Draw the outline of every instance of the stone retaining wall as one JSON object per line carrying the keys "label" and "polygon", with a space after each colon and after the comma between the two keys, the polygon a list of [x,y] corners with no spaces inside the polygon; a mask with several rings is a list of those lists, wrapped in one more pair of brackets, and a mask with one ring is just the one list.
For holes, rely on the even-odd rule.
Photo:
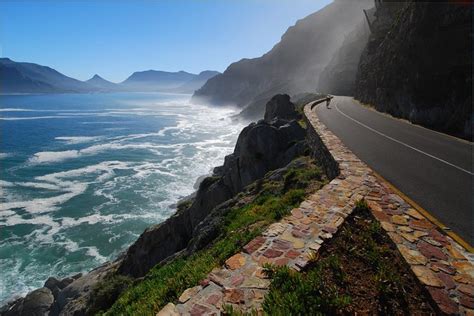
{"label": "stone retaining wall", "polygon": [[[337,163],[332,155],[327,148],[319,135],[312,124],[309,120],[305,114],[304,118],[306,123],[307,129],[307,140],[312,153],[311,156],[323,167],[326,174],[330,179],[336,178],[339,173],[339,168]],[[327,99],[323,99],[313,102],[310,108],[312,108],[316,105],[320,103],[325,101]]]}
{"label": "stone retaining wall", "polygon": [[262,264],[267,263],[289,266],[298,271],[305,268],[311,258],[327,240],[331,238],[354,208],[355,202],[363,198],[367,200],[373,214],[380,222],[396,245],[416,276],[425,287],[442,312],[449,314],[474,315],[474,267],[461,246],[444,234],[398,195],[390,189],[388,184],[378,179],[370,168],[361,161],[331,132],[320,122],[310,103],[304,107],[305,117],[308,127],[308,138],[314,155],[335,178],[320,190],[310,196],[281,221],[273,224],[261,235],[245,246],[242,252],[236,254],[227,260],[224,266],[216,268],[198,286],[185,290],[177,302],[166,305],[157,315],[220,315],[225,305],[232,305],[234,309],[246,312],[260,310],[264,296],[268,291],[269,281],[263,273]]}

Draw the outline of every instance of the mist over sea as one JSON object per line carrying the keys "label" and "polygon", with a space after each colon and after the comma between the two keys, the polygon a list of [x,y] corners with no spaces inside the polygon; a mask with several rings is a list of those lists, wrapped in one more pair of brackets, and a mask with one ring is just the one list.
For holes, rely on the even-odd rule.
{"label": "mist over sea", "polygon": [[201,175],[210,173],[213,167],[222,164],[224,156],[231,153],[242,125],[229,121],[234,110],[227,108],[213,108],[189,103],[189,95],[180,95],[149,93],[118,93],[114,94],[81,94],[0,96],[0,304],[15,295],[40,287],[49,276],[64,277],[74,273],[87,271],[116,256],[134,241],[146,227],[163,221],[175,211],[171,206],[181,197],[192,194],[194,181]]}

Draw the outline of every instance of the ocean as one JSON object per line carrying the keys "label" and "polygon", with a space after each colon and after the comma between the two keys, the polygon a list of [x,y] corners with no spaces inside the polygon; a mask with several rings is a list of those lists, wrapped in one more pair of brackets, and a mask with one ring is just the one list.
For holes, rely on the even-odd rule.
{"label": "ocean", "polygon": [[222,164],[225,155],[231,153],[242,125],[231,121],[235,109],[211,107],[189,103],[189,95],[149,93],[113,93],[103,94],[13,95],[0,97],[0,304],[16,295],[21,295],[41,286],[49,276],[64,277],[80,272],[85,272],[116,256],[123,251],[149,226],[163,221],[174,212],[173,204],[194,191],[193,185],[198,177],[210,173],[213,167]]}

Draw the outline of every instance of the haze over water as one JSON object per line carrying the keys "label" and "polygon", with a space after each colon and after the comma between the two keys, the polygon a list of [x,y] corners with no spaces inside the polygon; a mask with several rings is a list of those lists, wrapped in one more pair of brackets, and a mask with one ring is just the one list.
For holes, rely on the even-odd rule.
{"label": "haze over water", "polygon": [[181,197],[192,194],[195,181],[199,176],[210,173],[212,168],[223,163],[224,156],[231,153],[242,125],[229,121],[234,109],[216,108],[188,104],[189,96],[152,93],[82,94],[1,96],[0,111],[0,131],[2,150],[0,154],[0,270],[2,274],[0,281],[0,303],[16,294],[23,294],[42,285],[49,276],[64,277],[74,273],[87,271],[116,256],[134,241],[146,227],[161,222],[174,212],[172,205]]}

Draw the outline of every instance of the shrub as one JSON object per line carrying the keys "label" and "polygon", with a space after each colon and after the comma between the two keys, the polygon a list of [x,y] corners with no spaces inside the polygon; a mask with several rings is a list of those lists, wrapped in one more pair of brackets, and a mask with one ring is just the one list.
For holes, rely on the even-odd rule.
{"label": "shrub", "polygon": [[271,279],[270,291],[265,297],[263,308],[266,314],[271,315],[330,315],[335,314],[351,302],[350,296],[340,295],[335,287],[327,284],[322,274],[324,266],[327,262],[319,262],[309,271],[303,274],[296,272],[285,266],[281,267],[266,267],[266,272]]}
{"label": "shrub", "polygon": [[102,281],[98,282],[94,287],[88,303],[88,307],[87,314],[92,315],[96,314],[102,311],[106,310],[116,301],[120,294],[130,286],[134,281],[129,277],[112,273],[105,277]]}

